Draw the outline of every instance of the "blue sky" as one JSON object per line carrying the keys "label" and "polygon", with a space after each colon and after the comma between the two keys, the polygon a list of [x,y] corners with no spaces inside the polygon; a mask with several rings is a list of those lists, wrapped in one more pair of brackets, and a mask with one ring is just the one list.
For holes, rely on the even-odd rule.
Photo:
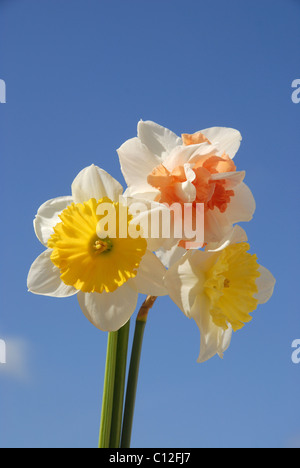
{"label": "blue sky", "polygon": [[116,150],[125,140],[135,136],[138,120],[154,120],[179,134],[213,126],[227,126],[239,129],[244,138],[236,160],[238,169],[246,170],[246,181],[258,202],[255,217],[246,227],[252,250],[278,280],[272,300],[255,312],[253,321],[235,334],[224,359],[215,358],[202,365],[196,364],[199,348],[199,332],[194,322],[188,320],[168,297],[160,299],[151,313],[145,334],[132,443],[132,447],[300,447],[299,396],[300,366],[291,362],[292,341],[300,338],[298,289],[299,285],[299,199],[298,190],[300,105],[291,102],[292,81],[299,78],[300,0],[212,0],[208,2],[200,0],[65,0],[0,0],[0,76],[7,84],[7,104],[0,104],[1,194],[1,288],[0,337],[7,342],[8,364],[0,366],[0,447],[95,447],[97,443],[107,335],[92,326],[82,314],[75,298],[61,300],[31,295],[26,290],[26,278],[31,263],[43,250],[33,232],[32,221],[39,206],[48,199],[69,194],[72,181],[81,169],[93,163],[102,167],[125,185],[119,166]]}

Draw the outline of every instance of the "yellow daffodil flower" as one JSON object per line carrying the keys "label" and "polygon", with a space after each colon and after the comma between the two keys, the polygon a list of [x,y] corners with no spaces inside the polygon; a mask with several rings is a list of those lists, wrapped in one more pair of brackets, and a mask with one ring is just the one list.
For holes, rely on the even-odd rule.
{"label": "yellow daffodil flower", "polygon": [[[34,221],[35,233],[42,244],[47,248],[32,264],[28,277],[28,290],[35,294],[57,297],[68,297],[76,294],[81,308],[86,317],[98,328],[105,331],[116,331],[128,321],[135,309],[139,293],[156,296],[166,295],[166,290],[163,285],[165,270],[162,264],[152,251],[151,241],[141,236],[134,238],[129,235],[121,235],[120,231],[135,225],[134,217],[130,212],[130,207],[122,196],[123,188],[115,179],[102,169],[93,165],[82,170],[72,184],[72,195],[49,200],[41,206]],[[116,232],[114,236],[101,235],[99,224],[104,218],[103,208],[112,208],[115,215],[115,226]],[[127,221],[121,225],[119,216],[121,210]],[[155,245],[159,244],[158,238]]]}
{"label": "yellow daffodil flower", "polygon": [[195,320],[200,330],[201,341],[200,352],[198,362],[203,362],[218,354],[221,358],[231,342],[232,332],[240,329],[252,319],[251,313],[256,309],[258,305],[267,302],[272,295],[275,283],[275,279],[267,269],[257,263],[257,256],[249,253],[250,248],[244,230],[236,225],[230,239],[221,245],[221,250],[215,251],[209,251],[209,245],[206,251],[190,250],[174,263],[166,273],[165,282],[169,295],[186,316]]}

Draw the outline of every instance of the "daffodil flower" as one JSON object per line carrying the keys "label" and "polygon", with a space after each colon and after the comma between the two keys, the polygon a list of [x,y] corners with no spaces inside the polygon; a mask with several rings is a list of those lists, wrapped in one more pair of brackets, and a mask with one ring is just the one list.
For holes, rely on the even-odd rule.
{"label": "daffodil flower", "polygon": [[170,268],[166,273],[165,282],[169,295],[188,318],[193,318],[200,329],[201,343],[198,362],[203,362],[218,354],[221,358],[231,343],[232,332],[240,329],[253,318],[250,314],[256,310],[257,306],[268,301],[273,292],[275,280],[271,273],[264,267],[258,264],[256,255],[248,253],[250,248],[244,230],[236,225],[232,238],[227,243],[223,245],[221,250],[215,252],[209,251],[191,250],[187,252],[176,262]]}
{"label": "daffodil flower", "polygon": [[[170,206],[175,203],[185,204],[192,203],[194,207],[201,202],[204,206],[204,243],[219,242],[224,236],[229,235],[235,223],[251,220],[255,209],[255,203],[252,193],[243,181],[245,176],[245,171],[237,171],[233,159],[240,146],[241,138],[240,132],[234,129],[217,127],[209,128],[193,134],[183,134],[181,138],[169,130],[151,121],[144,122],[140,121],[138,125],[138,136],[125,142],[118,150],[119,157],[123,174],[128,186],[126,194],[134,197],[150,199]],[[186,242],[184,238],[179,245],[186,248]]]}
{"label": "daffodil flower", "polygon": [[[117,234],[114,238],[99,236],[99,221],[103,218],[99,213],[103,204],[113,207],[116,213],[125,209],[127,226],[134,224],[134,220],[127,202],[122,197],[123,188],[115,179],[102,169],[93,165],[82,170],[72,184],[72,195],[49,200],[41,206],[34,221],[35,233],[42,244],[47,248],[32,264],[28,277],[28,290],[35,294],[57,297],[68,297],[76,294],[81,308],[86,317],[98,328],[104,331],[116,331],[128,321],[135,309],[139,293],[156,296],[166,295],[166,291],[163,285],[165,269],[157,257],[151,252],[152,248],[148,240],[142,236],[134,238]],[[118,233],[122,227],[118,224],[120,218],[116,215],[116,226]]]}

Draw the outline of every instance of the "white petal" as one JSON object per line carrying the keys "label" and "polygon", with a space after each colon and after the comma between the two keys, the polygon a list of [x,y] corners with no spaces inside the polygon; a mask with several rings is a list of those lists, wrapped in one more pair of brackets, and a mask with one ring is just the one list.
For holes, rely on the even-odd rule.
{"label": "white petal", "polygon": [[269,270],[262,266],[260,266],[258,270],[260,273],[260,277],[256,279],[256,284],[258,288],[258,293],[253,296],[257,299],[258,299],[259,303],[259,304],[263,304],[267,302],[271,297],[273,293],[276,281],[275,279]]}
{"label": "white petal", "polygon": [[[254,198],[249,188],[248,188],[243,182],[234,189],[235,195],[231,198],[229,203],[225,212],[223,213],[216,207],[212,210],[208,210],[205,214],[205,243],[215,243],[219,244],[222,240],[231,235],[234,223],[250,221],[253,217],[256,205]],[[209,250],[215,250],[213,248]]]}
{"label": "white petal", "polygon": [[230,324],[228,324],[228,328],[229,329],[220,331],[219,339],[218,354],[220,358],[224,358],[223,357],[224,352],[228,349],[230,345],[233,332],[233,330]]}
{"label": "white petal", "polygon": [[145,183],[145,184],[137,186],[131,186],[126,189],[123,195],[124,197],[128,197],[141,199],[145,199],[150,201],[154,201],[160,193],[161,192],[157,189],[156,189],[148,184]]}
{"label": "white petal", "polygon": [[41,206],[38,211],[36,217],[34,221],[34,228],[36,235],[42,244],[46,246],[49,239],[53,233],[53,228],[60,222],[59,214],[64,210],[73,202],[72,196],[66,196],[53,199],[48,201]]}
{"label": "white petal", "polygon": [[208,139],[210,142],[218,148],[220,154],[221,156],[224,152],[232,158],[234,157],[239,148],[241,143],[242,137],[239,131],[231,128],[219,127],[213,127],[201,131]]}
{"label": "white petal", "polygon": [[198,294],[202,294],[205,280],[205,271],[209,268],[207,263],[213,254],[197,251],[189,251],[166,272],[165,283],[168,293],[177,306],[189,317],[190,317],[192,307]]}
{"label": "white petal", "polygon": [[219,244],[222,239],[226,239],[229,235],[230,236],[233,228],[233,224],[228,218],[227,213],[221,213],[218,208],[214,208],[214,210],[206,210],[204,220],[205,233],[204,235],[206,243],[210,243]]}
{"label": "white petal", "polygon": [[232,172],[222,173],[212,174],[210,178],[213,181],[221,180],[225,180],[226,182],[226,189],[229,190],[233,189],[242,183],[245,177],[245,171],[238,171],[236,172]]}
{"label": "white petal", "polygon": [[167,295],[167,291],[164,285],[164,278],[166,270],[161,262],[152,252],[146,251],[146,254],[144,255],[139,267],[137,275],[134,279],[137,289],[139,293],[154,296],[162,296]]}
{"label": "white petal", "polygon": [[208,360],[217,354],[222,358],[224,353],[228,348],[230,344],[232,333],[232,329],[230,326],[226,331],[214,324],[209,309],[209,300],[205,294],[202,294],[196,297],[191,313],[191,317],[196,321],[200,331],[200,353],[197,362],[202,363]]}
{"label": "white petal", "polygon": [[191,164],[187,163],[185,165],[184,163],[184,168],[185,174],[187,181],[191,182],[195,181],[196,177],[196,175],[192,168]]}
{"label": "white petal", "polygon": [[147,146],[152,153],[164,159],[166,155],[170,153],[172,149],[183,144],[181,138],[171,131],[151,121],[140,121],[138,125],[138,136],[142,143]]}
{"label": "white petal", "polygon": [[86,294],[88,293],[79,292],[78,299],[80,306],[84,314],[87,318],[94,326],[103,331],[117,331],[128,321],[134,312],[137,304],[138,294],[134,288],[132,283],[127,282],[120,287],[115,291],[111,293],[102,292],[101,294],[97,293]]}
{"label": "white petal", "polygon": [[162,248],[166,250],[168,250],[178,244],[178,240],[172,237],[170,238],[147,238],[147,249],[152,252],[155,252]]}
{"label": "white petal", "polygon": [[174,169],[179,166],[183,166],[187,163],[192,164],[196,161],[199,156],[210,155],[214,155],[216,152],[216,148],[208,143],[202,143],[198,145],[179,146],[174,148],[170,153],[165,159],[163,163],[166,168],[171,172]]}
{"label": "white petal", "polygon": [[151,201],[144,199],[133,198],[127,197],[126,201],[129,208],[129,213],[133,216],[132,223],[136,225],[140,224],[143,232],[143,237],[147,240],[148,250],[155,251],[161,247],[170,248],[177,241],[173,238],[171,228],[170,232],[166,232],[167,237],[163,237],[163,220],[167,223],[170,217],[170,209],[166,206],[157,202]]}
{"label": "white petal", "polygon": [[178,247],[178,245],[174,245],[171,249],[167,250],[163,248],[159,249],[156,253],[157,256],[161,261],[166,268],[170,268],[173,265],[180,260],[187,251],[183,248],[182,247]]}
{"label": "white petal", "polygon": [[119,182],[112,177],[112,176],[102,169],[94,165],[91,165],[81,171],[75,179],[72,185],[72,193],[75,203],[82,203],[88,201],[92,198],[98,200],[104,197],[107,197],[113,201],[118,201],[118,197],[123,193],[123,189]]}
{"label": "white petal", "polygon": [[205,251],[210,252],[215,252],[223,250],[225,248],[231,244],[242,242],[246,242],[248,240],[247,235],[244,229],[238,225],[235,225],[231,231],[219,242],[214,242],[216,243],[211,242],[206,245]]}
{"label": "white petal", "polygon": [[184,182],[175,184],[175,192],[179,199],[186,203],[189,203],[193,202],[196,198],[196,188],[193,182],[196,178],[196,175],[191,166],[189,163],[185,163],[184,166],[185,175],[187,180]]}
{"label": "white petal", "polygon": [[54,297],[68,297],[74,295],[78,292],[74,287],[65,285],[60,278],[60,270],[51,262],[50,256],[53,250],[49,249],[45,251],[35,260],[30,269],[27,281],[28,291],[38,295],[44,295]]}
{"label": "white petal", "polygon": [[251,191],[246,184],[242,182],[241,184],[234,189],[235,195],[231,198],[226,211],[226,215],[228,219],[232,224],[240,222],[246,222],[251,220],[255,211],[256,207],[255,200]]}
{"label": "white petal", "polygon": [[125,142],[117,151],[119,158],[122,172],[128,186],[134,185],[136,186],[140,186],[147,183],[147,177],[153,170],[153,169],[161,164],[161,159],[153,153],[136,137]]}
{"label": "white petal", "polygon": [[182,202],[187,203],[192,203],[196,198],[196,189],[195,185],[188,181],[186,181],[182,183],[178,183],[174,184],[175,192],[176,195]]}

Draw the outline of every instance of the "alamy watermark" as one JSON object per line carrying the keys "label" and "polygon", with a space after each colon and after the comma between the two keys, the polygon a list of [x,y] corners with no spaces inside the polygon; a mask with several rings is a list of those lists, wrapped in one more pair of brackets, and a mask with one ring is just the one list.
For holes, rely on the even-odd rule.
{"label": "alamy watermark", "polygon": [[186,203],[160,204],[153,202],[134,201],[127,205],[127,200],[120,196],[120,202],[117,210],[115,204],[104,202],[100,203],[97,208],[97,214],[100,218],[97,227],[97,234],[100,240],[131,237],[129,238],[136,239],[140,237],[151,239],[168,239],[173,238],[179,241],[183,239],[188,243],[186,248],[198,247],[204,243],[204,203]]}
{"label": "alamy watermark", "polygon": [[295,79],[292,83],[292,88],[295,88],[291,96],[292,102],[295,104],[299,104],[300,102],[300,79]]}
{"label": "alamy watermark", "polygon": [[4,80],[0,79],[0,103],[4,104],[5,102],[6,104],[6,84]]}
{"label": "alamy watermark", "polygon": [[6,364],[6,344],[4,340],[0,339],[0,364]]}
{"label": "alamy watermark", "polygon": [[292,348],[295,349],[292,354],[291,358],[293,363],[296,364],[300,364],[300,339],[295,339],[292,343]]}

